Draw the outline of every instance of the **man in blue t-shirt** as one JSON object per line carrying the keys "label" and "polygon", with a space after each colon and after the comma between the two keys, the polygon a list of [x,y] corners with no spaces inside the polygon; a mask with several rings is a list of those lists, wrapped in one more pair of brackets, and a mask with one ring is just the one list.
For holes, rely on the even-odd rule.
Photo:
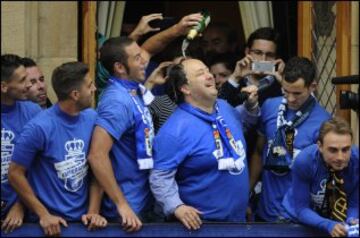
{"label": "man in blue t-shirt", "polygon": [[254,156],[250,173],[251,181],[256,181],[262,171],[262,190],[256,213],[256,220],[272,222],[283,221],[284,219],[281,215],[281,203],[286,191],[291,183],[291,169],[293,162],[300,151],[309,145],[316,143],[318,133],[321,123],[329,119],[330,115],[325,109],[321,107],[312,94],[316,90],[315,73],[315,67],[309,59],[301,57],[293,57],[287,63],[284,70],[284,77],[281,82],[284,95],[283,97],[271,98],[266,100],[261,107],[260,133],[265,137],[258,141],[264,141],[264,145],[258,147],[263,149],[262,156]]}
{"label": "man in blue t-shirt", "polygon": [[282,202],[286,212],[283,216],[287,216],[296,222],[300,222],[320,229],[327,232],[333,237],[347,236],[347,226],[359,224],[359,148],[352,145],[352,131],[348,123],[344,120],[340,118],[334,118],[322,124],[319,133],[317,145],[312,145],[303,150],[298,156],[293,166],[292,183]]}
{"label": "man in blue t-shirt", "polygon": [[23,206],[17,197],[16,193],[10,185],[8,181],[8,170],[14,151],[16,142],[25,124],[38,113],[42,110],[38,105],[26,100],[27,98],[27,93],[30,87],[30,83],[26,79],[26,72],[20,57],[12,54],[1,55],[1,222],[2,220],[1,229],[5,232],[9,232],[22,225],[24,214],[24,210]]}
{"label": "man in blue t-shirt", "polygon": [[[124,230],[129,232],[139,230],[142,226],[142,220],[147,222],[146,217],[152,216],[153,200],[148,183],[149,169],[153,167],[152,152],[152,142],[154,135],[153,121],[147,107],[155,97],[144,86],[146,67],[151,56],[162,50],[169,42],[177,37],[185,34],[190,28],[198,23],[201,18],[201,14],[191,14],[184,17],[175,25],[153,36],[140,47],[134,40],[126,37],[117,37],[108,39],[100,49],[100,62],[111,75],[98,103],[98,116],[92,139],[89,161],[95,176],[106,193],[102,206],[102,213],[107,218],[114,220],[120,219]],[[162,69],[165,65],[161,65],[149,75],[147,87],[151,87],[149,82],[154,83],[165,81]]]}
{"label": "man in blue t-shirt", "polygon": [[[153,128],[151,118],[145,105],[146,96],[140,97],[145,90],[143,86],[139,86],[144,79],[146,62],[141,54],[141,48],[132,39],[125,37],[109,38],[100,49],[101,62],[112,76],[108,81],[108,85],[102,94],[97,109],[98,113],[90,150],[89,159],[90,164],[100,184],[106,192],[101,209],[105,217],[109,219],[117,219],[120,215],[125,230],[129,231],[141,229],[141,222],[137,215],[149,206],[150,193],[147,188],[148,163],[152,161],[150,152]],[[139,167],[136,161],[140,162]]]}
{"label": "man in blue t-shirt", "polygon": [[91,106],[96,88],[89,74],[88,66],[80,62],[70,62],[57,67],[54,71],[52,77],[52,85],[58,98],[58,103],[48,109],[43,111],[29,122],[25,127],[18,140],[9,171],[9,181],[24,202],[33,213],[29,213],[29,220],[34,221],[38,220],[46,236],[60,235],[62,225],[67,226],[67,221],[78,221],[82,220],[85,225],[89,225],[89,229],[106,226],[107,221],[99,215],[99,210],[101,194],[95,180],[89,185],[87,156],[91,137],[97,113],[92,109],[86,109]]}
{"label": "man in blue t-shirt", "polygon": [[145,69],[147,61],[143,58],[141,49],[133,39],[125,37],[115,37],[106,41],[100,50],[101,62],[112,76],[108,81],[108,85],[102,94],[97,108],[98,114],[92,140],[89,161],[93,171],[100,184],[106,192],[101,209],[105,217],[116,221],[120,215],[122,225],[126,231],[135,231],[141,228],[142,224],[138,217],[151,208],[151,194],[148,185],[148,170],[152,168],[152,151],[153,126],[150,114],[146,106],[152,99],[152,94],[148,94],[142,83],[145,77]]}
{"label": "man in blue t-shirt", "polygon": [[[246,154],[246,145],[243,133],[243,127],[248,128],[251,123],[256,124],[259,111],[257,100],[257,89],[255,85],[245,89],[249,91],[249,97],[240,114],[232,107],[223,100],[216,100],[218,91],[217,91],[214,77],[204,63],[196,59],[186,59],[178,64],[172,65],[168,72],[170,92],[169,97],[179,106],[162,127],[155,138],[154,145],[154,167],[150,176],[150,183],[153,194],[167,216],[173,215],[189,229],[199,229],[203,220],[220,221],[245,222],[245,214],[248,201],[249,184]],[[252,113],[248,112],[245,108],[251,109]]]}

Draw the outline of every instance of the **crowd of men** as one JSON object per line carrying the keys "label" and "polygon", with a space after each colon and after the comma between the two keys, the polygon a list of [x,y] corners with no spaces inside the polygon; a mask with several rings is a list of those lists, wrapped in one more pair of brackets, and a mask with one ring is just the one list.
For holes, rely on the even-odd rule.
{"label": "crowd of men", "polygon": [[[113,37],[104,41],[99,50],[99,66],[96,80],[90,77],[88,66],[81,62],[67,62],[54,69],[50,81],[58,99],[52,105],[47,96],[44,75],[33,60],[12,54],[3,54],[1,60],[1,229],[9,233],[26,222],[38,222],[47,236],[61,235],[61,226],[67,227],[69,222],[81,222],[91,230],[107,227],[108,222],[119,222],[127,232],[139,231],[145,222],[164,222],[178,220],[189,230],[198,230],[205,221],[237,222],[298,222],[319,228],[335,237],[347,235],[347,225],[358,225],[359,209],[359,149],[352,144],[353,135],[348,123],[340,118],[333,118],[319,103],[314,95],[317,86],[315,66],[308,58],[294,56],[285,62],[277,56],[279,34],[271,27],[259,28],[250,35],[242,56],[236,55],[233,34],[224,24],[210,24],[199,44],[204,46],[201,55],[194,49],[186,58],[173,55],[164,62],[154,62],[151,58],[177,39],[182,37],[202,19],[201,13],[186,15],[176,24],[150,37],[140,47],[137,40],[147,32],[157,30],[149,26],[150,21],[163,18],[161,14],[145,16],[130,36]],[[257,71],[251,66],[256,62],[267,62],[274,64],[274,71]],[[95,111],[92,107],[98,79],[103,85]],[[154,95],[155,88],[163,92]]]}

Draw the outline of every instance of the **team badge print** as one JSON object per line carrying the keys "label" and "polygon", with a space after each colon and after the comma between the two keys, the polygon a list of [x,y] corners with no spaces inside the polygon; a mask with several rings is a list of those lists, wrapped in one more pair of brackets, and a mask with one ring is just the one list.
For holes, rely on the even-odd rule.
{"label": "team badge print", "polygon": [[11,160],[14,150],[14,145],[13,141],[15,137],[15,135],[11,130],[7,130],[4,128],[2,128],[1,133],[1,183],[6,183],[8,180],[8,171]]}
{"label": "team badge print", "polygon": [[83,184],[83,180],[87,174],[88,169],[88,165],[86,162],[86,155],[84,151],[84,141],[80,139],[75,139],[70,140],[65,143],[65,149],[67,154],[65,156],[65,160],[61,162],[55,163],[55,168],[57,171],[58,178],[64,181],[64,186],[66,190],[71,192],[75,192],[79,190]]}

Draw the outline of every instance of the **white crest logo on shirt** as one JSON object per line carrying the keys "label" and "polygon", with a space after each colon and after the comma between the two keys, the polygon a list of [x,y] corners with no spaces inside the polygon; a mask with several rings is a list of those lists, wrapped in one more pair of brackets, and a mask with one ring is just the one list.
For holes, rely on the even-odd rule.
{"label": "white crest logo on shirt", "polygon": [[64,180],[64,185],[65,189],[71,192],[75,192],[79,190],[83,184],[83,178],[87,175],[88,165],[86,160],[86,156],[84,150],[84,141],[80,139],[75,139],[70,140],[65,143],[65,150],[68,152],[65,156],[65,160],[61,162],[55,163],[55,169],[56,167],[58,177],[62,180]]}
{"label": "white crest logo on shirt", "polygon": [[84,143],[82,139],[77,140],[74,138],[75,139],[66,142],[65,145],[65,149],[68,153],[70,155],[74,155],[83,153]]}
{"label": "white crest logo on shirt", "polygon": [[4,128],[2,128],[1,133],[1,183],[6,183],[8,180],[8,171],[11,160],[14,150],[14,146],[13,141],[15,137],[15,135],[11,130],[7,130]]}

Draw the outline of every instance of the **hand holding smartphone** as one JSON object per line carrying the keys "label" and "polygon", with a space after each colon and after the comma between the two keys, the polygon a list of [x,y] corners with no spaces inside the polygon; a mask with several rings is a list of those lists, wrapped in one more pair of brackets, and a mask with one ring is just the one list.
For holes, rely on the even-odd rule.
{"label": "hand holding smartphone", "polygon": [[269,61],[253,61],[251,65],[251,69],[252,71],[263,72],[273,72],[273,74],[276,70],[275,68],[275,64]]}

